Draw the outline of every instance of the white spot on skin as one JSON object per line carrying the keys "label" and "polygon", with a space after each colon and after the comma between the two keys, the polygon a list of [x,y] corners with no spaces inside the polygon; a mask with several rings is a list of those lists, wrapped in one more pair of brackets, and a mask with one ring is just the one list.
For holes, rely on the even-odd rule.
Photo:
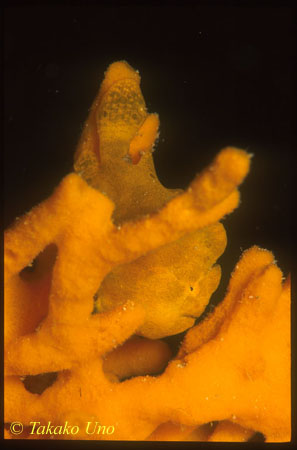
{"label": "white spot on skin", "polygon": [[178,368],[182,368],[186,366],[186,362],[184,361],[180,361],[182,362],[178,362],[177,365]]}

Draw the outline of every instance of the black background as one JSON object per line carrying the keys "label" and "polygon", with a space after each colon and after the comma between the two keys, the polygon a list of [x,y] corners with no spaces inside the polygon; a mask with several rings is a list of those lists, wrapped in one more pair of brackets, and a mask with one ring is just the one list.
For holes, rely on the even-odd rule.
{"label": "black background", "polygon": [[240,147],[254,154],[251,172],[241,188],[242,202],[239,208],[224,220],[228,237],[228,246],[221,260],[224,275],[217,296],[222,295],[231,271],[241,255],[241,251],[255,244],[273,251],[279,265],[286,276],[290,270],[291,173],[293,146],[292,142],[294,61],[293,10],[283,4],[243,6],[191,3],[140,3],[127,2],[83,6],[75,3],[68,6],[7,6],[4,11],[4,34],[5,166],[5,227],[9,226],[13,220],[47,197],[65,174],[72,170],[73,154],[89,108],[98,90],[107,66],[117,60],[127,60],[142,76],[141,86],[149,112],[158,112],[161,123],[159,144],[154,155],[157,171],[162,182],[168,187],[186,187],[196,174],[208,164],[221,148],[228,145]]}

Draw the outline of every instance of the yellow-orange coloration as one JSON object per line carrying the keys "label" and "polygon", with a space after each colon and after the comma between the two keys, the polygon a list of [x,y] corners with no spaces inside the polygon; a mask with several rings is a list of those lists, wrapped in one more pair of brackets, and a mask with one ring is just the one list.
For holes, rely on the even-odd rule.
{"label": "yellow-orange coloration", "polygon": [[217,424],[212,422],[196,427],[186,426],[178,424],[174,424],[171,422],[165,423],[161,425],[151,434],[147,440],[154,441],[192,441],[215,442],[247,442],[255,433],[251,430],[246,429],[238,425],[228,421],[222,421]]}
{"label": "yellow-orange coloration", "polygon": [[151,151],[156,140],[158,136],[159,120],[157,114],[150,114],[145,120],[143,124],[137,132],[133,139],[131,140],[129,148],[129,154],[132,160],[133,164],[137,164],[144,155],[146,153]]}
{"label": "yellow-orange coloration", "polygon": [[175,424],[171,422],[167,422],[160,425],[146,440],[153,441],[186,441],[189,435],[194,431],[196,427],[186,426],[178,424]]}
{"label": "yellow-orange coloration", "polygon": [[158,134],[159,120],[157,114],[148,114],[140,88],[140,76],[126,62],[118,62],[109,66],[98,94],[93,104],[75,155],[74,169],[91,185],[107,195],[115,204],[113,219],[117,224],[155,212],[181,191],[168,189],[161,185],[156,174],[152,157],[152,149]]}
{"label": "yellow-orange coloration", "polygon": [[[57,424],[69,419],[70,412],[83,410],[84,414],[75,418],[77,424],[82,424],[86,417],[95,417],[105,423],[118,423],[113,439],[146,439],[158,425],[169,421],[189,427],[193,427],[215,420],[223,421],[228,420],[244,428],[262,432],[268,441],[285,441],[290,439],[290,387],[289,383],[290,363],[289,284],[281,285],[281,273],[273,263],[263,263],[260,272],[255,276],[251,273],[250,282],[239,292],[233,309],[222,324],[216,337],[208,341],[204,346],[181,359],[173,360],[159,377],[140,376],[122,383],[112,382],[105,376],[100,360],[96,358],[67,372],[61,372],[56,383],[39,397],[26,391],[17,376],[8,377],[6,384],[6,421],[12,421],[14,416],[25,422],[37,416],[44,422],[54,419]],[[241,261],[243,266],[250,267],[255,254],[270,253],[259,249],[245,252]],[[234,271],[233,279],[235,283],[239,281],[241,269]],[[276,324],[282,339],[275,333]],[[197,372],[200,380],[197,385]],[[28,405],[25,411],[22,404]],[[60,406],[57,412],[57,402]]]}
{"label": "yellow-orange coloration", "polygon": [[172,353],[168,345],[164,342],[160,340],[154,340],[146,339],[135,336],[125,342],[122,346],[118,347],[104,358],[103,366],[103,370],[113,381],[136,376],[150,374],[148,375],[158,374],[164,370],[168,362],[172,358]]}
{"label": "yellow-orange coloration", "polygon": [[242,427],[241,426],[228,421],[221,421],[217,426],[212,434],[207,441],[214,442],[244,442],[248,441],[248,439],[252,437],[254,433],[253,431]]}
{"label": "yellow-orange coloration", "polygon": [[[158,116],[147,113],[139,86],[141,78],[126,62],[118,62],[110,66],[93,105],[75,156],[75,172],[65,177],[50,198],[34,208],[5,232],[5,419],[7,426],[16,419],[25,425],[24,437],[37,438],[27,431],[31,421],[38,420],[42,424],[62,425],[67,422],[80,428],[76,435],[41,436],[45,438],[82,439],[246,441],[257,431],[263,433],[267,442],[290,441],[290,306],[289,279],[282,285],[282,275],[269,251],[254,247],[244,252],[231,277],[226,298],[202,321],[194,327],[195,318],[202,313],[220,279],[220,267],[214,264],[226,246],[224,227],[218,221],[238,206],[239,198],[237,187],[248,173],[250,158],[244,151],[229,147],[221,151],[210,166],[194,179],[187,191],[167,190],[156,178],[151,152],[158,130]],[[188,329],[178,353],[173,359],[167,343],[156,340]],[[86,434],[85,425],[89,421],[115,426],[112,434]],[[43,378],[51,381],[42,389],[33,382]],[[6,430],[6,438],[14,437]]]}

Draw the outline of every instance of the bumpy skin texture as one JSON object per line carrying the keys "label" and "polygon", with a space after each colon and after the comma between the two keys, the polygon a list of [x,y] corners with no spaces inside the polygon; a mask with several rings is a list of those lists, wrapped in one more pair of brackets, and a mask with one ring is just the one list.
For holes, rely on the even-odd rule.
{"label": "bumpy skin texture", "polygon": [[[128,263],[155,249],[177,240],[188,232],[206,227],[234,208],[238,199],[236,185],[230,186],[231,194],[227,190],[227,197],[207,210],[199,211],[196,202],[196,196],[199,189],[199,179],[194,181],[186,192],[173,199],[158,213],[134,222],[126,222],[120,229],[111,222],[113,206],[110,200],[99,192],[87,185],[78,175],[70,174],[62,182],[50,198],[36,207],[6,232],[5,237],[5,315],[5,368],[7,374],[16,373],[22,375],[35,374],[66,369],[81,360],[86,360],[96,353],[103,354],[125,341],[130,335],[143,327],[148,327],[151,333],[159,333],[159,324],[164,325],[164,319],[156,320],[153,325],[146,314],[147,310],[139,298],[128,299],[123,306],[121,301],[115,309],[97,315],[92,313],[94,306],[94,295],[107,274],[124,263]],[[16,314],[17,298],[12,296],[19,281],[19,272],[25,267],[47,246],[54,242],[58,249],[58,256],[53,267],[51,286],[48,299],[48,313],[38,329],[30,334],[22,335],[17,334],[23,322],[28,319],[27,305]],[[248,157],[244,152],[228,149],[222,151],[216,159],[224,157],[233,161],[235,153],[239,163],[243,162],[248,170]],[[133,310],[133,314],[123,321],[120,320],[126,309]],[[158,305],[153,297],[151,304],[158,314]],[[183,317],[183,308],[177,303],[177,311]],[[192,319],[184,323],[185,329],[193,323]],[[172,327],[169,315],[168,319],[167,328]],[[173,311],[176,306],[169,300]],[[219,187],[214,185],[214,195]],[[19,289],[26,289],[26,282]],[[177,332],[181,330],[177,321]],[[185,303],[186,314],[189,306]],[[32,306],[30,297],[28,308]],[[36,321],[29,326],[36,326]]]}
{"label": "bumpy skin texture", "polygon": [[152,157],[152,149],[158,134],[159,120],[157,114],[148,114],[140,88],[140,76],[126,62],[117,62],[109,66],[99,92],[94,102],[75,156],[74,168],[89,184],[107,195],[116,205],[113,215],[114,222],[118,224],[157,211],[181,191],[177,190],[166,189],[159,181],[156,174]]}
{"label": "bumpy skin texture", "polygon": [[[147,439],[160,424],[170,422],[193,428],[212,421],[230,421],[248,429],[261,431],[269,442],[286,441],[290,439],[290,306],[289,283],[281,284],[281,271],[275,266],[271,253],[255,247],[245,252],[233,274],[229,289],[229,295],[239,285],[242,277],[250,280],[237,292],[233,308],[228,308],[228,312],[213,338],[206,342],[203,346],[184,357],[170,362],[164,373],[158,377],[137,377],[122,383],[113,383],[105,376],[100,359],[90,360],[87,364],[59,374],[57,382],[39,397],[26,391],[20,380],[15,376],[8,377],[6,384],[6,421],[13,421],[16,417],[25,423],[38,417],[43,424],[50,420],[59,425],[66,420],[81,427],[82,432],[79,436],[85,439],[84,425],[92,417],[102,423],[116,425],[112,439]],[[262,262],[254,271],[253,264],[258,255]],[[100,439],[103,435],[91,435],[92,439]]]}
{"label": "bumpy skin texture", "polygon": [[177,241],[166,245],[144,256],[129,264],[119,266],[115,269],[104,279],[98,292],[96,305],[99,312],[110,310],[128,298],[142,305],[146,312],[146,321],[136,332],[152,339],[160,338],[181,332],[194,325],[195,318],[200,316],[207,304],[212,293],[217,287],[220,279],[221,271],[219,266],[213,265],[224,249],[226,239],[223,226],[219,222],[198,231],[188,234]]}
{"label": "bumpy skin texture", "polygon": [[[268,441],[281,441],[290,439],[290,383],[289,284],[281,285],[281,271],[273,264],[273,254],[255,247],[245,252],[232,275],[227,296],[209,317],[188,331],[176,358],[170,362],[171,353],[166,343],[154,339],[177,333],[191,327],[204,309],[220,278],[220,268],[214,263],[226,246],[225,228],[217,221],[237,207],[239,200],[237,188],[249,171],[249,154],[231,147],[221,151],[210,166],[197,176],[186,192],[165,189],[156,179],[151,152],[158,130],[158,116],[147,114],[139,86],[140,77],[127,63],[119,62],[110,66],[93,105],[75,156],[75,173],[66,176],[50,198],[34,208],[5,232],[5,422],[20,420],[27,428],[32,420],[60,425],[66,422],[81,427],[77,436],[59,435],[53,437],[83,439],[218,440],[229,433],[238,440],[248,439],[249,430],[262,431]],[[115,426],[115,431],[111,436],[99,434],[86,435],[85,424],[89,421]],[[35,395],[24,388],[36,379],[53,379],[53,372],[58,372],[56,381],[44,391],[35,384]],[[215,432],[209,424],[219,420]],[[24,436],[35,439],[26,428]],[[149,376],[165,369],[158,377]]]}

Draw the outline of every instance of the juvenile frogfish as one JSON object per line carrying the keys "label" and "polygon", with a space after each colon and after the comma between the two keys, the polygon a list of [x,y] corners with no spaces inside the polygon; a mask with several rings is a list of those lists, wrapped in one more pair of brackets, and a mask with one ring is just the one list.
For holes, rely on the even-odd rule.
{"label": "juvenile frogfish", "polygon": [[[155,141],[158,136],[159,120],[158,115],[148,113],[140,88],[140,76],[125,61],[112,63],[106,72],[99,92],[92,106],[75,155],[74,169],[93,187],[106,194],[115,204],[113,222],[119,226],[128,221],[134,221],[148,214],[153,214],[160,210],[168,201],[183,192],[179,189],[168,189],[161,184],[156,174],[152,153]],[[204,228],[188,234],[177,241],[166,245],[130,263],[117,267],[109,273],[101,285],[96,295],[95,312],[102,312],[113,308],[117,305],[125,302],[128,298],[145,306],[147,317],[145,324],[138,330],[138,334],[152,338],[158,338],[179,333],[192,326],[204,310],[212,294],[219,284],[221,273],[220,266],[214,264],[226,247],[226,236],[223,224],[216,222]]]}

